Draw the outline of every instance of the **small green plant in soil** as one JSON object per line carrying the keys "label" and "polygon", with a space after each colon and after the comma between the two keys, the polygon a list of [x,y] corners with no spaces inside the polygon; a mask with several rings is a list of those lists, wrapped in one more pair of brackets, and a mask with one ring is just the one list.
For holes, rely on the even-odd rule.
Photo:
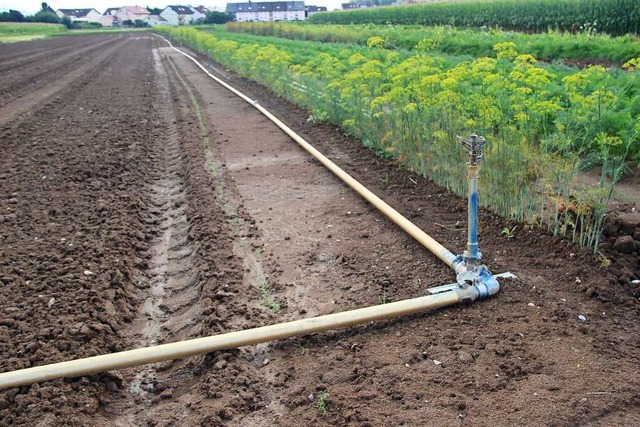
{"label": "small green plant in soil", "polygon": [[318,410],[321,414],[326,414],[327,412],[327,401],[329,394],[327,390],[323,390],[325,391],[320,392],[317,397],[316,406]]}
{"label": "small green plant in soil", "polygon": [[381,305],[386,304],[390,302],[386,294],[387,293],[383,293],[379,298],[379,304]]}
{"label": "small green plant in soil", "polygon": [[517,226],[512,227],[514,228],[504,227],[501,231],[501,235],[505,236],[507,239],[511,239],[515,237],[515,235],[513,234],[517,227]]}
{"label": "small green plant in soil", "polygon": [[[270,309],[274,314],[280,311],[281,307],[278,301],[271,296],[271,291],[268,282],[260,265],[257,261],[253,265],[252,269],[257,285],[258,290],[260,293],[263,305]],[[256,249],[256,257],[260,256],[259,255]]]}

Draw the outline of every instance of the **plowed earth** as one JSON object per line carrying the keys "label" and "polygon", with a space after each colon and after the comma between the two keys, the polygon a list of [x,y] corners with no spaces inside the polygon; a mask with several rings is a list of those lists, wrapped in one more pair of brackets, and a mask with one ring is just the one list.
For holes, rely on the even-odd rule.
{"label": "plowed earth", "polygon": [[[451,271],[347,188],[254,109],[206,77],[194,65],[151,34],[107,36],[80,36],[0,46],[0,372],[347,310],[423,295],[427,287],[453,282]],[[487,263],[494,272],[512,271],[519,279],[503,281],[500,294],[485,301],[357,327],[85,377],[58,380],[0,391],[0,425],[77,425],[196,425],[289,426],[310,425],[621,426],[640,425],[640,347],[637,296],[639,229],[620,206],[621,220],[609,222],[600,259],[562,239],[482,213],[480,243]],[[454,252],[464,250],[465,201],[373,154],[329,125],[307,123],[307,113],[214,65],[223,77],[265,105],[327,155]],[[511,239],[500,233],[503,228],[516,226]],[[621,235],[628,244],[614,245]]]}

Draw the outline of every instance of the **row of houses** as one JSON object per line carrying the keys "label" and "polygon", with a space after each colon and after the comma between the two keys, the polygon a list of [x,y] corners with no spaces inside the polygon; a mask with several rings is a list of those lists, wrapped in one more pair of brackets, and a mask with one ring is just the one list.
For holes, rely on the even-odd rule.
{"label": "row of houses", "polygon": [[227,13],[231,13],[235,15],[235,20],[240,22],[253,21],[287,21],[304,20],[309,16],[315,13],[327,11],[326,7],[306,5],[304,1],[279,1],[255,2],[247,1],[249,2],[227,3]]}
{"label": "row of houses", "polygon": [[255,2],[227,3],[227,13],[233,13],[239,22],[246,21],[266,21],[289,20],[305,20],[305,1],[274,1],[272,2]]}
{"label": "row of houses", "polygon": [[92,8],[82,9],[60,9],[56,10],[56,14],[61,18],[67,17],[75,22],[99,23],[104,27],[122,26],[128,21],[134,23],[137,21],[142,22],[149,26],[168,25],[174,26],[190,24],[205,18],[209,9],[202,6],[194,7],[176,5],[164,8],[159,15],[151,14],[146,8],[139,6],[126,6],[109,8],[102,14]]}
{"label": "row of houses", "polygon": [[[84,9],[57,9],[56,14],[61,18],[66,17],[76,22],[98,23],[105,27],[121,26],[132,23],[141,22],[149,26],[168,25],[174,26],[191,24],[205,18],[210,9],[200,6],[196,7],[176,5],[165,7],[159,15],[153,15],[146,8],[139,6],[126,6],[109,8],[102,14],[92,8]],[[295,1],[276,1],[227,3],[227,12],[235,15],[237,21],[300,21],[315,13],[327,11],[327,7],[313,6],[307,6],[304,1],[293,0]]]}

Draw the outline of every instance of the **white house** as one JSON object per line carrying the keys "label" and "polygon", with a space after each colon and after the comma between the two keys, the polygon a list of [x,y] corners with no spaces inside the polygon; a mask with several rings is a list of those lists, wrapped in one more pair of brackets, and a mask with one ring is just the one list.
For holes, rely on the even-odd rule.
{"label": "white house", "polygon": [[166,20],[168,24],[173,26],[184,25],[190,24],[196,20],[195,16],[194,11],[191,7],[175,5],[176,6],[167,6],[160,14],[161,17]]}
{"label": "white house", "polygon": [[74,22],[99,22],[102,16],[99,12],[94,9],[90,8],[86,8],[84,9],[56,9],[56,15],[61,19],[67,17]]}
{"label": "white house", "polygon": [[149,15],[144,19],[143,23],[144,22],[151,27],[160,26],[165,26],[170,24],[163,18],[159,15]]}
{"label": "white house", "polygon": [[321,12],[325,12],[327,11],[327,7],[322,6],[308,5],[309,6],[305,6],[306,17],[312,16],[313,14]]}
{"label": "white house", "polygon": [[204,20],[206,17],[206,13],[210,12],[211,11],[207,8],[203,6],[198,6],[196,7],[192,7],[191,9],[193,10],[194,14],[194,21]]}
{"label": "white house", "polygon": [[123,21],[130,21],[134,22],[137,20],[143,21],[151,14],[146,8],[139,6],[124,6],[119,8],[114,15],[117,19],[118,25],[122,25]]}
{"label": "white house", "polygon": [[102,15],[98,22],[104,27],[110,27],[117,26],[118,24],[114,15]]}
{"label": "white house", "polygon": [[103,27],[111,27],[120,25],[116,16],[116,15],[120,7],[107,8],[99,20]]}
{"label": "white house", "polygon": [[255,2],[233,3],[227,3],[227,13],[233,13],[236,17],[236,21],[274,21],[285,20],[289,21],[298,20],[305,20],[305,1],[271,1],[269,2]]}

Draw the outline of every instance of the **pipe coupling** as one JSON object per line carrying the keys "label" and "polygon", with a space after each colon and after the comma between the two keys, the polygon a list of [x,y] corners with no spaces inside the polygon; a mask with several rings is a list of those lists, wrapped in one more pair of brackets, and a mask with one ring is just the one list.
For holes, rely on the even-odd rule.
{"label": "pipe coupling", "polygon": [[457,275],[457,282],[460,287],[459,291],[460,301],[474,301],[477,299],[483,299],[496,294],[499,292],[499,284],[497,280],[484,265],[476,265],[476,267],[469,270],[459,272]]}

